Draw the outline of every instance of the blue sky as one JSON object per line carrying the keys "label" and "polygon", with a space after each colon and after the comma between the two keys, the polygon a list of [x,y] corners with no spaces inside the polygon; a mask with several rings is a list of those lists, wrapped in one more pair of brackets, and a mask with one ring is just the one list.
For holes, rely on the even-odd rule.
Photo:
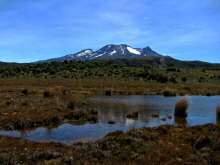
{"label": "blue sky", "polygon": [[159,53],[183,60],[200,60],[212,62],[220,62],[220,0],[186,0],[182,1],[178,0],[100,0],[6,0],[0,0],[0,61],[12,62],[28,62],[61,56],[79,51],[83,49],[90,48],[96,50],[107,44],[119,44],[123,43],[136,47],[144,47],[149,46]]}

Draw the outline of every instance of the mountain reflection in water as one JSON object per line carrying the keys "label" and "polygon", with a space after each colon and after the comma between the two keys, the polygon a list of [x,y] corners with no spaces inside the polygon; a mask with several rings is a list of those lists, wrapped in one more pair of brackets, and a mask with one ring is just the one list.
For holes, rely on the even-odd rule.
{"label": "mountain reflection in water", "polygon": [[[173,118],[173,114],[175,106],[176,101],[182,97],[146,96],[101,96],[89,99],[93,106],[89,108],[95,108],[98,112],[98,123],[94,124],[82,124],[66,123],[56,127],[51,127],[32,129],[20,131],[7,131],[1,130],[0,135],[6,135],[20,137],[36,141],[55,141],[59,142],[68,143],[75,141],[84,140],[94,140],[102,137],[111,132],[118,130],[125,131],[134,128],[148,127],[152,127],[161,125],[166,124],[177,124],[198,125],[210,123],[217,123],[216,112],[216,108],[219,103],[220,105],[220,96],[214,96],[210,97],[202,96],[190,96],[191,102],[190,106],[188,110],[188,117],[184,120],[176,118],[176,119]],[[138,112],[138,117],[136,120],[127,118],[127,115],[133,112]],[[115,124],[107,124],[112,120]]]}

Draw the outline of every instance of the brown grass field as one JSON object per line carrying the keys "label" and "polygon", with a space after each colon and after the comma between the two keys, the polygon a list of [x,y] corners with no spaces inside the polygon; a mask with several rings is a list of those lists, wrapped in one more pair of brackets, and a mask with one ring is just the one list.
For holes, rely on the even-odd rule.
{"label": "brown grass field", "polygon": [[23,88],[31,90],[44,90],[50,88],[63,88],[74,93],[78,94],[99,95],[104,95],[106,90],[111,90],[113,94],[132,95],[139,95],[160,94],[164,95],[164,91],[171,90],[171,92],[176,92],[177,95],[183,95],[187,94],[192,95],[220,95],[220,88],[219,83],[191,83],[193,82],[187,83],[165,83],[151,82],[140,80],[122,80],[114,79],[116,80],[108,79],[81,79],[77,80],[65,79],[49,79],[19,78],[15,78],[13,79],[0,79],[0,90],[12,90],[23,89]]}

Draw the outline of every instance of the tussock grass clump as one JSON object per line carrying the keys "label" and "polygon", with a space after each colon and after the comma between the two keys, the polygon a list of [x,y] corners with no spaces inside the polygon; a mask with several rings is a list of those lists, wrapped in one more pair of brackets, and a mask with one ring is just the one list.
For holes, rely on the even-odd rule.
{"label": "tussock grass clump", "polygon": [[164,116],[164,118],[159,119],[162,121],[166,121],[167,120]]}
{"label": "tussock grass clump", "polygon": [[176,91],[172,89],[167,88],[167,90],[166,88],[163,92],[163,94],[165,97],[169,97],[176,96]]}
{"label": "tussock grass clump", "polygon": [[175,106],[175,111],[174,116],[177,117],[183,117],[183,118],[187,117],[187,110],[189,106],[189,102],[187,97],[184,97],[179,100],[177,102]]}
{"label": "tussock grass clump", "polygon": [[71,96],[68,98],[67,108],[72,109],[72,110],[75,109],[75,103],[76,105],[75,97]]}
{"label": "tussock grass clump", "polygon": [[206,93],[206,96],[211,96],[211,93]]}
{"label": "tussock grass clump", "polygon": [[55,95],[55,91],[52,89],[49,88],[47,89],[43,92],[43,95],[45,98],[52,97]]}
{"label": "tussock grass clump", "polygon": [[107,124],[115,124],[115,121],[111,120],[107,122],[109,123]]}
{"label": "tussock grass clump", "polygon": [[110,89],[106,89],[105,91],[105,95],[108,96],[112,96],[112,89],[108,88]]}
{"label": "tussock grass clump", "polygon": [[128,119],[132,119],[137,120],[138,118],[139,112],[131,112],[133,113],[129,113],[127,116]]}
{"label": "tussock grass clump", "polygon": [[151,115],[153,116],[151,117],[155,118],[159,118],[159,114],[155,114],[157,113]]}
{"label": "tussock grass clump", "polygon": [[216,115],[217,123],[220,124],[220,104],[219,104],[216,109]]}
{"label": "tussock grass clump", "polygon": [[22,89],[21,92],[23,95],[28,95],[29,92],[28,89]]}

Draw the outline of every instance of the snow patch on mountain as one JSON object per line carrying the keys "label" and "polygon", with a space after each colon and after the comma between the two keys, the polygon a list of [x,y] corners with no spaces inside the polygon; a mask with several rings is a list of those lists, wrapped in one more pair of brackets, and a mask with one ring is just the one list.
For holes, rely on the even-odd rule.
{"label": "snow patch on mountain", "polygon": [[111,52],[110,51],[110,55],[116,54],[118,52],[115,50]]}
{"label": "snow patch on mountain", "polygon": [[130,53],[138,55],[142,55],[140,54],[142,53],[137,50],[133,48],[129,47],[127,47],[127,49]]}
{"label": "snow patch on mountain", "polygon": [[154,51],[149,47],[141,48],[132,48],[131,46],[123,44],[117,45],[112,45],[107,45],[96,51],[94,51],[91,49],[86,49],[81,51],[74,54],[67,55],[62,57],[50,59],[42,61],[38,61],[37,63],[48,62],[54,62],[52,61],[59,62],[75,60],[85,61],[86,60],[105,59],[122,58],[124,58],[141,57],[148,56],[161,56],[161,55]]}
{"label": "snow patch on mountain", "polygon": [[86,50],[74,56],[77,56],[78,57],[87,55],[93,53],[93,51],[91,50]]}
{"label": "snow patch on mountain", "polygon": [[93,57],[95,58],[100,57],[106,53],[101,53],[103,54],[99,54],[95,56]]}

